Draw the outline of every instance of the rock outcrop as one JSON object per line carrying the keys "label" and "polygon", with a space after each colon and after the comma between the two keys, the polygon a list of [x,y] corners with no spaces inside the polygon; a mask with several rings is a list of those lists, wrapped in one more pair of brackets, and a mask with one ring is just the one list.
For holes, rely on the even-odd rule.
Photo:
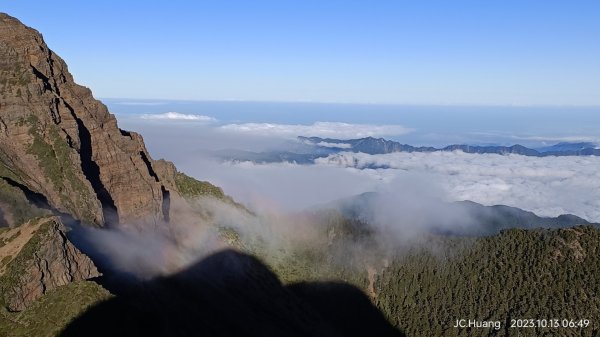
{"label": "rock outcrop", "polygon": [[161,176],[175,170],[169,163],[156,163],[149,155],[140,134],[119,129],[115,118],[100,101],[94,99],[90,90],[75,83],[64,61],[50,50],[39,33],[6,14],[0,13],[0,180],[20,189],[27,195],[42,195],[49,207],[59,212],[70,214],[79,220],[100,225],[124,223],[152,223],[169,219],[170,199],[179,195],[173,177]]}
{"label": "rock outcrop", "polygon": [[[100,275],[91,259],[69,241],[62,221],[73,218],[87,224],[102,226],[134,225],[138,226],[157,225],[166,222],[202,222],[204,213],[190,210],[196,205],[194,199],[209,196],[239,206],[220,189],[207,182],[200,182],[178,171],[171,162],[151,159],[140,134],[119,129],[115,118],[100,101],[94,99],[90,90],[75,83],[64,61],[50,50],[39,33],[6,14],[0,13],[0,305],[11,311],[22,311],[51,290],[82,280],[94,278]],[[185,235],[173,230],[171,236]]]}
{"label": "rock outcrop", "polygon": [[72,244],[66,237],[66,230],[58,217],[49,217],[31,221],[18,228],[13,229],[14,233],[4,233],[5,238],[4,245],[0,248],[3,258],[3,264],[0,269],[0,289],[4,306],[11,311],[21,311],[46,293],[69,283],[97,277],[101,275],[92,261]]}

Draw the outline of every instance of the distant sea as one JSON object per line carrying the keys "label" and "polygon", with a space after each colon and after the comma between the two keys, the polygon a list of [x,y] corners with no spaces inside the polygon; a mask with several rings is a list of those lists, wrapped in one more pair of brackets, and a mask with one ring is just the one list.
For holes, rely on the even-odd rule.
{"label": "distant sea", "polygon": [[479,145],[505,145],[520,144],[531,147],[541,147],[564,141],[569,142],[587,141],[596,142],[600,139],[600,107],[559,107],[475,106],[380,105],[376,104],[342,104],[294,102],[201,101],[149,100],[105,98],[101,99],[125,126],[136,123],[136,118],[142,115],[172,112],[203,115],[215,118],[219,124],[242,123],[311,124],[318,121],[339,122],[362,124],[398,124],[415,130],[408,134],[386,138],[414,145],[441,146],[456,143]]}

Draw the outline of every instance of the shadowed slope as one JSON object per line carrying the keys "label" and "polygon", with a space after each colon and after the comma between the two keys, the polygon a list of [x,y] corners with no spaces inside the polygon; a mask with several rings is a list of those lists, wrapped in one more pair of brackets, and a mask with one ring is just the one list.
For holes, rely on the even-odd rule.
{"label": "shadowed slope", "polygon": [[104,302],[91,309],[69,325],[61,336],[112,336],[116,335],[137,336],[404,336],[401,332],[394,329],[361,291],[350,285],[334,283],[303,283],[285,287],[272,272],[256,258],[230,250],[226,250],[208,257],[189,268],[175,275],[157,279],[140,285],[122,295]]}

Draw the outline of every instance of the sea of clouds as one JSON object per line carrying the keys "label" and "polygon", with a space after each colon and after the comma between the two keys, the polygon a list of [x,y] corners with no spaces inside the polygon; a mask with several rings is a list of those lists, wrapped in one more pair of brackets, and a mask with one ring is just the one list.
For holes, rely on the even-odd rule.
{"label": "sea of clouds", "polygon": [[[556,216],[567,213],[575,214],[591,221],[600,222],[600,157],[531,157],[519,155],[469,154],[460,151],[450,152],[418,153],[398,153],[375,155],[345,152],[318,159],[316,165],[332,166],[342,168],[356,168],[383,179],[390,179],[413,172],[442,187],[445,192],[445,197],[453,200],[469,200],[488,205],[504,204],[530,210],[541,216]],[[385,167],[385,169],[375,169],[371,167]]]}
{"label": "sea of clouds", "polygon": [[408,127],[398,125],[358,124],[335,122],[317,122],[305,125],[266,123],[219,123],[210,117],[185,116],[185,124],[178,123],[182,116],[161,114],[159,119],[137,118],[126,125],[143,134],[153,157],[170,159],[183,171],[199,179],[209,181],[221,187],[237,200],[249,206],[298,210],[369,191],[378,191],[396,181],[418,181],[426,189],[434,185],[439,198],[448,201],[469,200],[486,205],[504,204],[532,211],[541,216],[556,216],[569,213],[600,223],[600,157],[530,157],[517,155],[467,154],[462,152],[398,153],[375,155],[345,152],[318,159],[314,165],[298,165],[291,163],[258,164],[249,162],[221,162],[210,155],[210,150],[241,149],[259,152],[285,148],[287,143],[298,135],[313,136],[325,136],[344,139],[365,136],[384,137],[388,134],[402,134],[413,131]]}
{"label": "sea of clouds", "polygon": [[600,222],[600,161],[600,157],[530,157],[518,155],[468,154],[459,151],[455,152],[415,153],[398,153],[375,155],[345,152],[318,159],[314,165],[301,165],[290,163],[257,164],[250,162],[216,162],[209,158],[197,157],[198,161],[188,161],[182,168],[191,174],[213,182],[222,187],[235,198],[251,206],[262,207],[267,206],[293,210],[315,206],[349,196],[388,188],[392,183],[397,193],[402,193],[402,183],[410,181],[429,190],[435,189],[435,195],[445,201],[471,200],[486,205],[507,205],[531,211],[538,215],[554,217],[563,214],[574,214],[594,222]]}

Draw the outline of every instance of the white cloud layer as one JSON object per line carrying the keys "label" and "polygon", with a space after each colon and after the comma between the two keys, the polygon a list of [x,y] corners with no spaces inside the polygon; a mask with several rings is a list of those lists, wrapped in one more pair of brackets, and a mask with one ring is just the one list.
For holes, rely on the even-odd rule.
{"label": "white cloud layer", "polygon": [[167,113],[155,114],[145,114],[140,117],[144,119],[167,120],[183,120],[188,121],[209,122],[214,122],[217,120],[214,118],[209,116],[193,114],[186,114],[175,112],[165,112]]}
{"label": "white cloud layer", "polygon": [[318,143],[315,145],[322,147],[336,148],[343,149],[348,149],[352,148],[352,145],[347,143],[335,143],[323,142],[323,141]]}
{"label": "white cloud layer", "polygon": [[347,139],[351,138],[391,136],[406,134],[413,130],[400,125],[393,125],[357,124],[338,122],[316,122],[310,125],[293,124],[257,123],[227,124],[220,127],[222,131],[254,135],[276,136],[289,138],[293,138],[299,136],[311,136],[335,138]]}
{"label": "white cloud layer", "polygon": [[382,182],[380,178],[360,170],[321,165],[300,165],[288,163],[257,164],[250,162],[234,163],[230,162],[222,163],[198,156],[190,157],[189,161],[180,161],[177,168],[201,180],[206,180],[222,188],[237,201],[243,203],[254,210],[263,211],[281,210],[288,211],[298,211],[306,208],[331,202],[341,198],[350,196],[373,190]]}
{"label": "white cloud layer", "polygon": [[[417,173],[429,181],[434,182],[445,190],[445,197],[451,200],[469,200],[488,205],[503,204],[530,210],[541,216],[556,216],[567,213],[574,214],[595,222],[600,222],[600,157],[530,157],[517,155],[469,154],[458,151],[452,152],[418,153],[397,153],[377,155],[371,155],[360,153],[341,153],[317,160],[317,165],[359,169],[387,181],[399,176]],[[374,167],[385,167],[385,169],[374,169]]]}

